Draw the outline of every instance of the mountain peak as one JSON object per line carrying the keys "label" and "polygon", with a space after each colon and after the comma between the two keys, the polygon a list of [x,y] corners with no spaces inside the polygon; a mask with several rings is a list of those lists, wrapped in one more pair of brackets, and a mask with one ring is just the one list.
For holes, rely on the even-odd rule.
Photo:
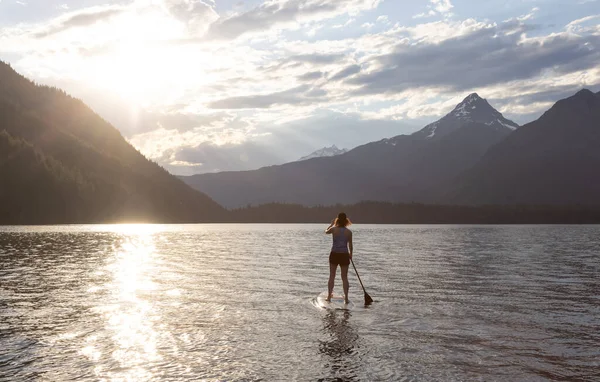
{"label": "mountain peak", "polygon": [[597,99],[598,94],[593,92],[585,88],[580,90],[572,96],[558,101],[552,108],[559,106],[579,104],[593,102]]}
{"label": "mountain peak", "polygon": [[482,98],[476,93],[472,93],[466,97],[463,101],[456,106],[452,112],[454,114],[458,117],[463,117],[473,113],[473,109],[474,110],[478,108],[483,109],[487,112],[497,112],[486,100]]}
{"label": "mountain peak", "polygon": [[468,95],[461,103],[471,103],[476,102],[480,100],[484,100],[476,93],[472,93]]}
{"label": "mountain peak", "polygon": [[597,112],[600,100],[599,95],[585,88],[573,95],[567,98],[562,99],[558,101],[540,117],[540,120],[555,120],[565,118],[583,118],[584,115],[593,114]]}
{"label": "mountain peak", "polygon": [[345,149],[340,149],[334,144],[330,147],[325,147],[315,151],[312,153],[299,159],[299,161],[315,158],[322,157],[328,157],[340,155],[345,153],[349,150]]}
{"label": "mountain peak", "polygon": [[584,98],[593,97],[597,96],[590,90],[586,88],[584,88],[576,93],[574,96],[575,97],[581,98],[586,97]]}
{"label": "mountain peak", "polygon": [[515,122],[507,119],[498,111],[489,104],[485,99],[480,97],[477,93],[471,93],[448,114],[441,119],[427,126],[413,135],[427,139],[438,138],[460,128],[466,124],[471,123],[476,123],[488,126],[490,129],[501,130],[514,130],[519,127]]}

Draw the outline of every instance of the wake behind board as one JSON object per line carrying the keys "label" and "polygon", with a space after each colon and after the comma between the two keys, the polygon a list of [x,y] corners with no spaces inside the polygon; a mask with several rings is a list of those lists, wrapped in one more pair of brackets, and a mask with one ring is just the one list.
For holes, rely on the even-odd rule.
{"label": "wake behind board", "polygon": [[354,304],[351,300],[347,305],[344,301],[344,296],[334,294],[334,295],[330,301],[326,301],[327,297],[327,292],[322,292],[316,297],[315,304],[316,306],[324,309],[335,310],[350,310],[354,308]]}

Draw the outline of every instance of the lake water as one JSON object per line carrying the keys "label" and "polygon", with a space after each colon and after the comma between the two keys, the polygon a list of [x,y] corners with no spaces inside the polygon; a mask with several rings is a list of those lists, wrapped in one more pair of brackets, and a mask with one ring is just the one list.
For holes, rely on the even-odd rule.
{"label": "lake water", "polygon": [[[356,307],[350,311],[328,311],[315,307],[311,301],[326,288],[328,272],[327,256],[331,238],[323,234],[324,225],[229,225],[0,227],[0,381],[40,380],[171,381],[197,380],[216,381],[472,381],[600,380],[600,226],[432,226],[354,225],[355,263],[374,304],[364,308],[362,291],[352,269],[350,297]],[[339,273],[335,291],[341,291]]]}

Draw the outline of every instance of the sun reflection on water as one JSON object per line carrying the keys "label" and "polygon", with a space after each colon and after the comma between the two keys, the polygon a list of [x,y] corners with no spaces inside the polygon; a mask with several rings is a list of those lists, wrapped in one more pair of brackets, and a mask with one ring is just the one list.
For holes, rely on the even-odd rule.
{"label": "sun reflection on water", "polygon": [[[103,286],[108,298],[97,310],[102,313],[109,338],[105,339],[110,345],[104,347],[110,360],[118,364],[118,368],[110,367],[108,372],[101,364],[95,369],[98,377],[107,378],[112,381],[131,380],[148,380],[154,378],[148,365],[161,359],[157,346],[158,334],[155,328],[160,321],[160,313],[153,301],[153,291],[157,289],[153,279],[156,275],[156,251],[153,234],[157,230],[157,226],[149,225],[118,225],[117,230],[122,236],[118,245],[113,246],[111,258],[105,269],[110,281]],[[102,357],[93,340],[80,351],[92,361],[97,361]],[[88,291],[92,293],[96,290],[92,288]]]}

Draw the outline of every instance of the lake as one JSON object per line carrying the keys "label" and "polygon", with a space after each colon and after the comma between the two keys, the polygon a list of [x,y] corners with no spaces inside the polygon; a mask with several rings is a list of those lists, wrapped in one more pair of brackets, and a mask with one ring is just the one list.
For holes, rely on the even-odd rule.
{"label": "lake", "polygon": [[[0,227],[0,380],[208,381],[462,381],[469,380],[492,381],[598,380],[600,373],[600,226],[454,226],[354,225],[355,264],[374,304],[364,308],[362,291],[352,268],[350,272],[352,311],[329,311],[315,307],[312,300],[327,287],[327,258],[332,237],[322,234],[327,225],[112,225],[25,227]],[[335,291],[342,292],[339,271]]]}

